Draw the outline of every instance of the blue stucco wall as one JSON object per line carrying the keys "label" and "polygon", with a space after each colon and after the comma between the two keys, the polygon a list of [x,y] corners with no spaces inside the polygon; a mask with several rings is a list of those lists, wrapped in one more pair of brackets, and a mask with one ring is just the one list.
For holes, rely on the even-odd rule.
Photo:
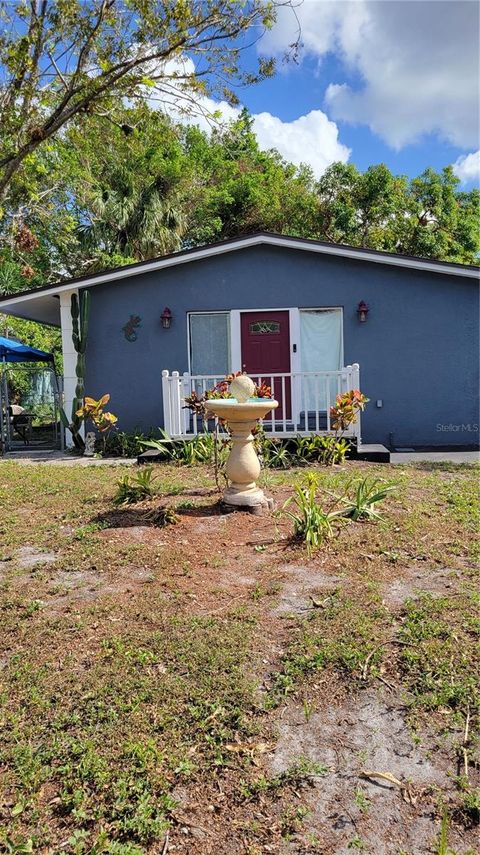
{"label": "blue stucco wall", "polygon": [[[261,246],[240,250],[91,288],[92,305],[87,356],[87,393],[96,396],[108,391],[111,395],[111,408],[119,417],[119,426],[125,430],[162,425],[161,369],[188,371],[187,311],[269,308],[342,306],[344,311],[344,363],[360,363],[362,391],[371,399],[362,420],[362,441],[398,445],[470,445],[478,442],[478,328],[478,287],[474,280],[283,248]],[[142,316],[137,341],[127,342],[121,329],[132,314]],[[161,329],[160,315],[165,305],[170,307],[175,318],[169,331]],[[358,301],[364,300],[371,306],[367,322],[360,324],[355,313]],[[384,401],[381,410],[375,406],[378,399]]]}

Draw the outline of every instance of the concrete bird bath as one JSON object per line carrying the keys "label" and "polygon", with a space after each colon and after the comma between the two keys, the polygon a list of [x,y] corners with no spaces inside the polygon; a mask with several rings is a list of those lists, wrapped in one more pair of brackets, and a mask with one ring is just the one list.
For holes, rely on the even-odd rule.
{"label": "concrete bird bath", "polygon": [[278,402],[272,399],[252,397],[255,389],[253,381],[244,374],[233,380],[230,385],[230,392],[234,397],[227,399],[210,399],[206,404],[209,411],[219,418],[228,422],[232,439],[232,447],[226,465],[226,473],[231,483],[224,493],[224,504],[259,513],[266,507],[272,507],[272,500],[266,498],[262,490],[255,485],[261,469],[253,444],[254,440],[252,432],[258,419],[263,418],[270,410],[278,407]]}

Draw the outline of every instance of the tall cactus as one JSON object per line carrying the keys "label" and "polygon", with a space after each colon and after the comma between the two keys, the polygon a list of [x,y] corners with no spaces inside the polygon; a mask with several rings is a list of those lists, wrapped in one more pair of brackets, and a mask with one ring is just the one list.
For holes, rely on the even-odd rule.
{"label": "tall cactus", "polygon": [[80,433],[82,421],[75,413],[83,406],[85,389],[85,355],[87,343],[89,318],[90,314],[90,294],[87,290],[81,293],[80,300],[76,294],[72,294],[71,301],[72,333],[72,340],[77,355],[75,396],[72,403],[71,421],[62,409],[60,413],[63,424],[71,431],[74,444],[79,449],[84,450],[84,440]]}

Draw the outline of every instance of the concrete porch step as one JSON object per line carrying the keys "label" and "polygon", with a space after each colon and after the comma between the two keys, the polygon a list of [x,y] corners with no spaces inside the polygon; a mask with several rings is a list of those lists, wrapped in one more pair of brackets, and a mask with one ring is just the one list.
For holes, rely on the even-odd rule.
{"label": "concrete porch step", "polygon": [[390,450],[381,444],[363,444],[353,453],[353,459],[368,461],[372,462],[389,463],[390,461]]}

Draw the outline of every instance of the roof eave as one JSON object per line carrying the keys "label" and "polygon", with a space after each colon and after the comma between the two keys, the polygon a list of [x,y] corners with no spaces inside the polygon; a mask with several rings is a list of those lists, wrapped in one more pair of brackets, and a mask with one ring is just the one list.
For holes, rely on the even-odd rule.
{"label": "roof eave", "polygon": [[263,244],[316,253],[344,257],[349,259],[412,269],[459,277],[478,279],[480,275],[480,268],[474,266],[462,265],[446,262],[433,261],[360,248],[324,243],[305,239],[266,233],[259,233],[206,246],[182,251],[158,258],[121,267],[88,276],[64,281],[54,285],[28,291],[10,297],[0,298],[0,312],[4,304],[14,305],[36,297],[54,295],[79,288],[89,287],[183,264]]}

